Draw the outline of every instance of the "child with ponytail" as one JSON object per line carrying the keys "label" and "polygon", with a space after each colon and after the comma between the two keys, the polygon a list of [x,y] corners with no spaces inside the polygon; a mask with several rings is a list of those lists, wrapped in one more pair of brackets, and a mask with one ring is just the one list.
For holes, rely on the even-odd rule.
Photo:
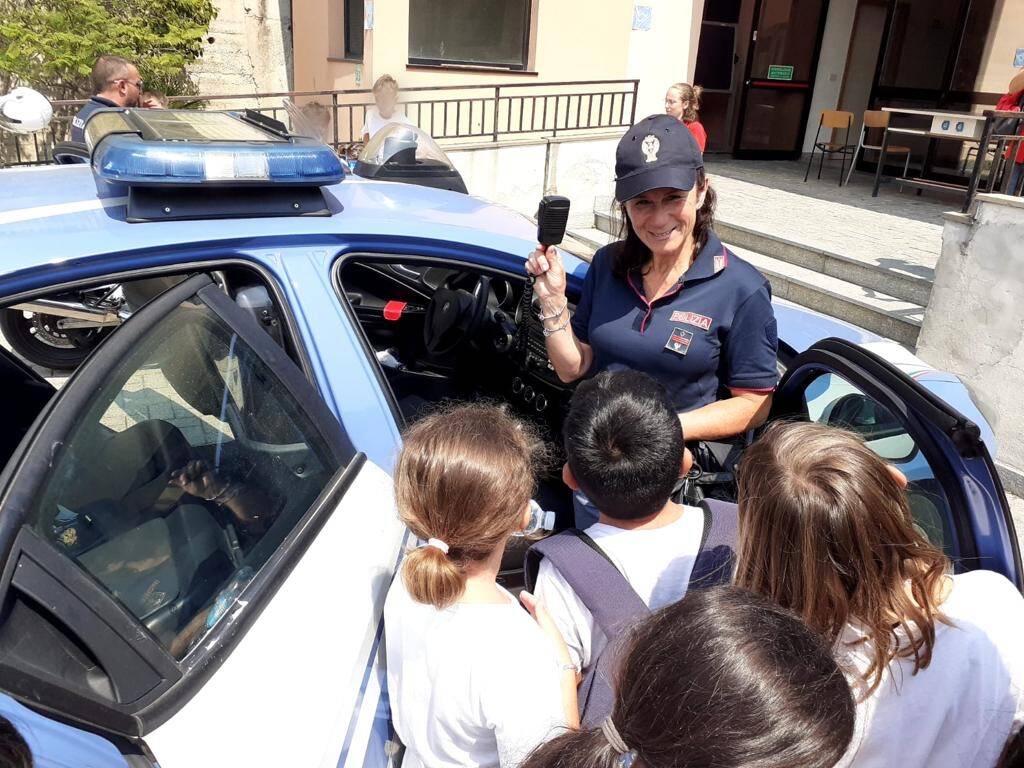
{"label": "child with ponytail", "polygon": [[706,150],[707,134],[705,129],[699,121],[700,98],[702,93],[702,87],[681,82],[671,85],[667,91],[665,99],[665,113],[684,123],[692,133],[702,153]]}
{"label": "child with ponytail", "polygon": [[543,449],[531,430],[496,406],[471,404],[436,413],[417,422],[406,433],[394,474],[396,502],[401,518],[423,544],[408,553],[389,592],[385,607],[388,684],[396,732],[407,749],[403,766],[516,766],[539,744],[578,724],[575,671],[561,635],[543,607],[525,592],[523,598],[529,614],[496,581],[506,541],[528,524],[536,468]]}

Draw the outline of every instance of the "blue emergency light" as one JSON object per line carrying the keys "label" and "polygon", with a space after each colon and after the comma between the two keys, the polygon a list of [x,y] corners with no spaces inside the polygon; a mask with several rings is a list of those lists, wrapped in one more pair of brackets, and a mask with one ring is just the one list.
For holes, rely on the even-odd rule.
{"label": "blue emergency light", "polygon": [[204,185],[237,186],[267,184],[295,184],[309,186],[329,185],[341,181],[344,175],[340,159],[328,146],[314,143],[256,144],[237,142],[221,142],[217,144],[188,142],[163,142],[161,146],[145,141],[137,135],[120,134],[106,137],[94,151],[92,158],[94,171],[98,177],[108,182],[132,185]]}
{"label": "blue emergency light", "polygon": [[340,182],[345,177],[342,162],[330,147],[315,139],[289,135],[284,124],[248,110],[243,114],[192,110],[111,109],[95,111],[85,125],[86,143],[91,152],[91,163],[98,185],[128,188],[128,221],[264,216],[331,215],[320,187]]}

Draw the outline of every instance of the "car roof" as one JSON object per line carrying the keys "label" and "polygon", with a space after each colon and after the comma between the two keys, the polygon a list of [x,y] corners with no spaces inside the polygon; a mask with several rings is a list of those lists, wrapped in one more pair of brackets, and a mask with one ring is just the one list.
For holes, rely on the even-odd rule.
{"label": "car roof", "polygon": [[0,170],[0,225],[5,243],[0,275],[41,267],[49,264],[115,252],[209,243],[281,238],[345,239],[345,235],[376,236],[408,236],[420,239],[457,242],[506,252],[527,254],[535,246],[536,226],[518,212],[478,197],[401,183],[371,181],[352,175],[336,185],[322,188],[333,215],[324,217],[245,218],[135,223],[127,223],[124,192],[99,192],[91,168],[86,165],[65,165]]}

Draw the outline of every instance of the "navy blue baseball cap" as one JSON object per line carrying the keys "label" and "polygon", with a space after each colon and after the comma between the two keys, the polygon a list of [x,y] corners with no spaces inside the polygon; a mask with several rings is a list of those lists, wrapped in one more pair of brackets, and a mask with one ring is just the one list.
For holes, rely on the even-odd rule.
{"label": "navy blue baseball cap", "polygon": [[649,190],[659,188],[672,188],[689,191],[696,184],[696,171],[704,166],[701,151],[689,128],[677,119],[665,114],[660,114],[645,118],[632,126],[619,143],[616,152],[616,200],[624,202]]}

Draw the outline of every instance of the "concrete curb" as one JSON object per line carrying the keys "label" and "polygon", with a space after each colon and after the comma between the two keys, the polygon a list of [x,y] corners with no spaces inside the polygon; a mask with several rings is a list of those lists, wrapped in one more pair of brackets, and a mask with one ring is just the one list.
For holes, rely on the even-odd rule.
{"label": "concrete curb", "polygon": [[785,261],[922,306],[926,306],[930,296],[932,281],[926,278],[870,264],[860,260],[776,235],[764,233],[720,218],[716,223],[716,231],[723,241],[746,247],[752,250]]}

